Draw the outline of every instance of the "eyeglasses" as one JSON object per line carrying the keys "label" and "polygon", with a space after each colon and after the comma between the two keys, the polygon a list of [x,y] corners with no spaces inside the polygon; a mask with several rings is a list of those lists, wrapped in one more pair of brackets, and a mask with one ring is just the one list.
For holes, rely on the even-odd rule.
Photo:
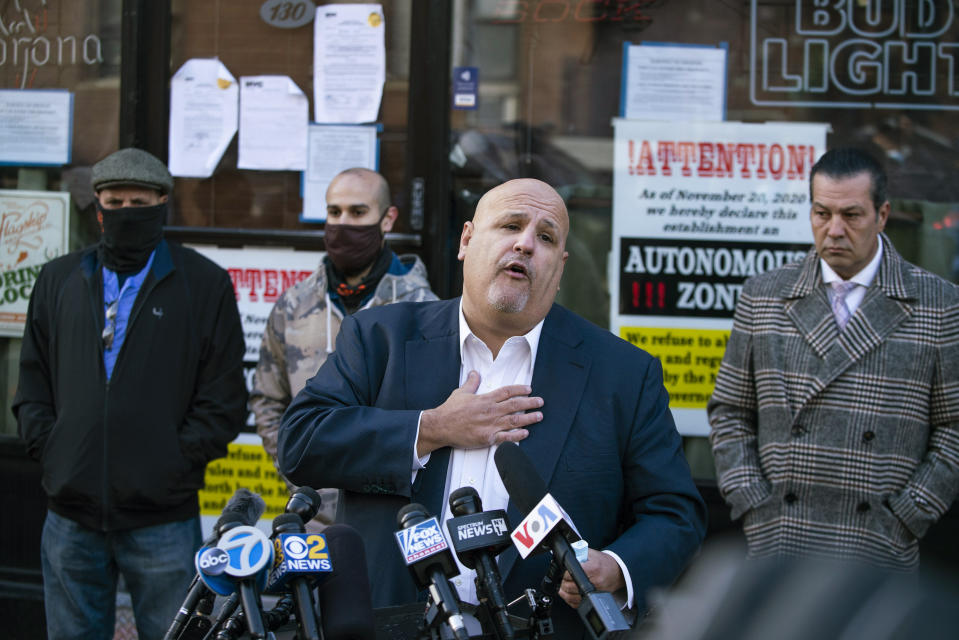
{"label": "eyeglasses", "polygon": [[101,336],[103,341],[104,350],[111,350],[113,342],[116,324],[116,319],[118,314],[119,298],[108,304],[105,314],[105,325]]}

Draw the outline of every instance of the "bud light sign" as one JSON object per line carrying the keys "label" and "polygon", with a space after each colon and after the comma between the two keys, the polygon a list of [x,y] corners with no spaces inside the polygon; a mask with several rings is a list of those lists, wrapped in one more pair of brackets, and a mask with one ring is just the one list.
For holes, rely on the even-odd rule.
{"label": "bud light sign", "polygon": [[424,521],[395,533],[397,541],[407,565],[410,565],[421,559],[447,549],[448,545],[436,517],[432,517]]}

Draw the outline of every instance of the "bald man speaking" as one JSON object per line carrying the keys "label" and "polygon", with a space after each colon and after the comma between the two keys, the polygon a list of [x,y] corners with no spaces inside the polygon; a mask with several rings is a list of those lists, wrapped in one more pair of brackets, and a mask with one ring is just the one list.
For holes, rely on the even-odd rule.
{"label": "bald man speaking", "polygon": [[[568,214],[562,198],[547,183],[522,178],[504,183],[485,194],[461,234],[458,257],[463,263],[463,297],[446,301],[397,304],[358,313],[344,320],[333,354],[293,401],[280,426],[278,454],[281,469],[294,483],[344,489],[344,521],[360,529],[366,543],[374,607],[417,601],[417,592],[393,538],[398,510],[414,501],[446,520],[448,495],[459,487],[474,486],[486,510],[505,508],[514,527],[523,516],[511,502],[492,458],[498,444],[517,441],[590,547],[585,572],[598,590],[612,592],[627,610],[642,615],[648,588],[671,584],[698,548],[705,530],[705,508],[693,483],[670,411],[659,360],[554,303],[567,257]],[[512,547],[497,557],[507,601],[521,595],[524,588],[540,586],[549,558],[541,554],[522,561]],[[581,595],[567,574],[552,612],[558,638],[582,638],[585,630],[575,611]],[[452,582],[462,600],[476,602],[473,574],[464,568]]]}

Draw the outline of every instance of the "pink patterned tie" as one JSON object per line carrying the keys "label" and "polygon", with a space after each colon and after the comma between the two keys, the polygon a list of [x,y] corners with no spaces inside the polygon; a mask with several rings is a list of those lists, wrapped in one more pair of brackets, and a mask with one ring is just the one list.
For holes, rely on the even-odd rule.
{"label": "pink patterned tie", "polygon": [[833,293],[831,306],[840,331],[844,329],[851,316],[849,309],[846,304],[846,298],[851,291],[857,286],[856,282],[839,280],[832,283]]}

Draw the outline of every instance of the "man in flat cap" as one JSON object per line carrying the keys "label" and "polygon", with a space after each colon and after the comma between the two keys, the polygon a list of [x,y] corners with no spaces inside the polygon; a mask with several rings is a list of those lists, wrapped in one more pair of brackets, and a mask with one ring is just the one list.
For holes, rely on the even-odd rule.
{"label": "man in flat cap", "polygon": [[206,463],[223,455],[245,421],[247,395],[242,368],[244,342],[232,284],[227,272],[194,251],[166,241],[162,236],[173,179],[163,162],[145,151],[129,148],[112,154],[92,167],[92,181],[101,236],[98,244],[53,260],[43,267],[31,297],[21,351],[19,383],[13,407],[28,453],[40,462],[48,506],[41,544],[47,626],[49,638],[112,638],[118,575],[122,575],[130,592],[140,640],[163,637],[194,574],[192,553],[201,543],[197,490],[203,485]]}

